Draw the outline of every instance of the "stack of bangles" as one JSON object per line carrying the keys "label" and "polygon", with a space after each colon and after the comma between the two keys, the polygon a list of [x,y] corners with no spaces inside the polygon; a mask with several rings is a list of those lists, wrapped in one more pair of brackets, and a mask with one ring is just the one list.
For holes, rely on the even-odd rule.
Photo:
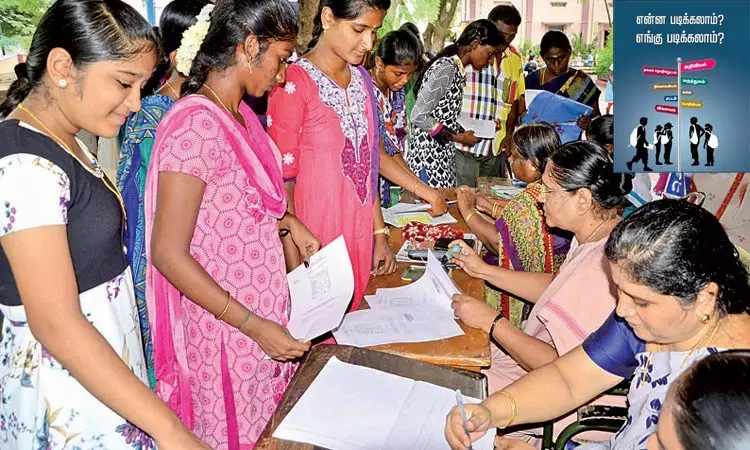
{"label": "stack of bangles", "polygon": [[[228,311],[230,305],[233,299],[230,293],[226,290],[227,298],[227,302],[223,310],[219,315],[215,315],[215,320],[222,320]],[[243,328],[249,321],[252,316],[252,311],[248,310],[247,314],[245,318],[241,324],[237,328],[238,330],[244,333]]]}
{"label": "stack of bangles", "polygon": [[498,393],[504,396],[508,399],[511,405],[511,413],[510,417],[507,422],[499,427],[501,429],[507,428],[512,424],[515,419],[517,415],[517,404],[513,396],[507,390],[502,390]]}

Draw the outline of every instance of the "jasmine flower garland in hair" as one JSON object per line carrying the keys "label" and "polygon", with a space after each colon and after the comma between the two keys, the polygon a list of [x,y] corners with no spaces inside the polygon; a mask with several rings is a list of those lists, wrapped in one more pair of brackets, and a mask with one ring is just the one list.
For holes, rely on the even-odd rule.
{"label": "jasmine flower garland in hair", "polygon": [[211,4],[203,7],[197,17],[196,23],[189,27],[183,34],[180,45],[176,53],[176,70],[184,76],[188,76],[194,59],[198,52],[202,43],[206,36],[210,26],[210,14],[215,5]]}

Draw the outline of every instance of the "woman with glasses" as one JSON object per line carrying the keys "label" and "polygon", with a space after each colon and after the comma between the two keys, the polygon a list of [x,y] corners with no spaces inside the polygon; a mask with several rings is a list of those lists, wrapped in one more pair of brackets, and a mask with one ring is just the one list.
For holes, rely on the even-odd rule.
{"label": "woman with glasses", "polygon": [[[595,143],[576,141],[561,146],[550,157],[541,179],[542,188],[540,197],[547,226],[570,231],[574,236],[564,263],[556,273],[514,271],[486,264],[464,241],[455,241],[461,248],[460,253],[453,256],[458,265],[472,277],[480,278],[509,293],[534,305],[528,319],[519,331],[506,318],[484,302],[465,295],[454,295],[453,307],[456,313],[467,325],[482,329],[489,334],[494,344],[491,368],[485,371],[489,381],[489,393],[499,391],[532,370],[550,363],[577,346],[602,324],[615,308],[615,297],[612,292],[610,276],[604,253],[604,246],[611,231],[620,221],[617,211],[631,187],[631,175],[613,173],[613,162],[605,149]],[[526,440],[539,439],[541,428],[519,432]],[[563,418],[557,425],[562,427],[566,423]]]}
{"label": "woman with glasses", "polygon": [[526,90],[542,90],[557,94],[593,108],[591,115],[579,118],[578,124],[585,131],[591,119],[600,115],[599,100],[601,92],[592,78],[582,71],[570,67],[570,61],[572,46],[567,36],[561,31],[551,30],[544,35],[540,44],[540,52],[546,66],[528,74],[525,79]]}

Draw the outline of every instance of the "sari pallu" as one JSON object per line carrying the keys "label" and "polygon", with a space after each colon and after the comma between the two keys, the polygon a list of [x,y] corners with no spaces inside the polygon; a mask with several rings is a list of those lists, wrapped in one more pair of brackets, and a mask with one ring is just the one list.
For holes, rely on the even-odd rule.
{"label": "sari pallu", "polygon": [[[487,259],[491,263],[497,263],[501,268],[522,272],[538,272],[555,273],[564,261],[570,247],[570,240],[557,229],[552,233],[546,226],[543,210],[540,200],[542,186],[537,181],[530,185],[504,208],[495,223],[500,239],[497,259]],[[533,305],[499,290],[488,283],[485,288],[485,302],[502,313],[515,327],[520,328],[522,322],[528,318]]]}
{"label": "sari pallu", "polygon": [[525,82],[527,90],[543,90],[557,94],[593,108],[598,103],[601,92],[592,78],[585,73],[579,70],[571,70],[565,74],[561,75],[550,81],[541,84],[541,77],[545,69],[540,69],[526,76]]}

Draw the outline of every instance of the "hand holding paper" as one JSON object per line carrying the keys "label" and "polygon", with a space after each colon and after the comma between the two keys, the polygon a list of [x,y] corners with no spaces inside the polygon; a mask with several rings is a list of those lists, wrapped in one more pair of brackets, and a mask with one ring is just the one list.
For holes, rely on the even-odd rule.
{"label": "hand holding paper", "polygon": [[302,340],[311,340],[335,328],[340,324],[353,295],[354,289],[353,271],[344,238],[342,235],[311,257],[309,267],[301,265],[287,275],[292,302],[291,313],[288,329],[293,336]]}

